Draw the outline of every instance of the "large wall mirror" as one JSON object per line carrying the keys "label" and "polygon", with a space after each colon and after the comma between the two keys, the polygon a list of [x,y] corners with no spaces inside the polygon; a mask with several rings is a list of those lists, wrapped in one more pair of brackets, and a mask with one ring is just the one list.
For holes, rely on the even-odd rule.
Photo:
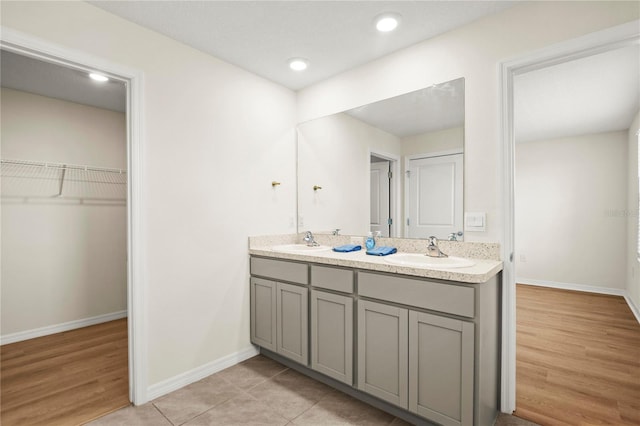
{"label": "large wall mirror", "polygon": [[370,231],[379,231],[384,236],[412,238],[426,238],[433,235],[441,239],[448,239],[454,234],[459,241],[463,237],[464,91],[464,79],[460,78],[321,118],[298,124],[298,230],[329,231],[340,229],[342,234],[365,235]]}

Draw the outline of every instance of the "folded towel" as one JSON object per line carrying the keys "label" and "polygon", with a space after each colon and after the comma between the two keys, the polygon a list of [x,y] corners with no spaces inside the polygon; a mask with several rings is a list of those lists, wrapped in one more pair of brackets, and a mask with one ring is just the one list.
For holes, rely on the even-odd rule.
{"label": "folded towel", "polygon": [[367,251],[366,253],[367,255],[384,256],[392,254],[397,252],[397,250],[395,247],[383,246],[379,246]]}
{"label": "folded towel", "polygon": [[349,252],[358,251],[362,249],[363,248],[359,245],[350,244],[339,246],[333,248],[333,251],[338,252]]}

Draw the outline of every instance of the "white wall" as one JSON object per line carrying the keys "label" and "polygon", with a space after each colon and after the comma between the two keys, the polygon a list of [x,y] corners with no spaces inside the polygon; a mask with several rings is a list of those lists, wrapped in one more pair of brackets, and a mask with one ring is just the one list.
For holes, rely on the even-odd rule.
{"label": "white wall", "polygon": [[524,282],[539,281],[582,285],[624,290],[626,278],[627,221],[623,213],[627,204],[627,131],[615,132],[517,144],[515,154],[516,189],[515,202],[516,279]]}
{"label": "white wall", "polygon": [[425,133],[406,137],[401,139],[402,149],[402,154],[406,156],[418,154],[442,152],[443,151],[458,150],[462,151],[464,148],[464,129],[462,126],[438,131]]}
{"label": "white wall", "polygon": [[638,133],[640,130],[640,114],[639,112],[630,126],[627,137],[628,141],[627,198],[627,209],[624,215],[627,219],[627,269],[626,290],[629,297],[635,305],[636,309],[640,310],[640,268],[637,251],[638,233],[638,217],[639,213],[638,206],[638,198],[639,194],[638,183]]}
{"label": "white wall", "polygon": [[[127,310],[126,289],[126,184],[120,188],[120,200],[112,202],[86,200],[82,203],[68,198],[41,198],[57,192],[58,183],[34,179],[2,177],[1,254],[1,336]],[[64,163],[126,169],[126,118],[124,114],[3,88],[1,92],[1,133],[0,146],[3,158]],[[25,200],[26,195],[41,195]],[[14,171],[23,176],[24,169]],[[73,182],[67,182],[64,193]]]}
{"label": "white wall", "polygon": [[[304,223],[301,229],[310,229],[314,231],[329,231],[339,227],[344,235],[366,235],[370,228],[370,151],[375,151],[400,156],[401,144],[397,137],[356,119],[346,114],[337,114],[307,122],[298,126],[299,214]],[[313,185],[322,186],[321,190],[313,191]]]}
{"label": "white wall", "polygon": [[465,77],[465,211],[487,212],[487,231],[483,233],[468,232],[465,237],[468,241],[502,241],[502,193],[500,164],[501,158],[499,104],[499,85],[498,66],[500,61],[546,46],[637,19],[639,15],[639,2],[528,2],[410,47],[301,90],[298,94],[298,121],[302,122],[426,87],[433,84]]}
{"label": "white wall", "polygon": [[[118,64],[144,72],[144,137],[143,146],[144,242],[145,265],[148,336],[148,382],[153,385],[250,347],[249,336],[249,304],[247,235],[294,232],[288,221],[295,215],[295,93],[217,59],[82,2],[3,2],[1,21],[4,27]],[[272,180],[283,182],[281,186],[272,189]]]}

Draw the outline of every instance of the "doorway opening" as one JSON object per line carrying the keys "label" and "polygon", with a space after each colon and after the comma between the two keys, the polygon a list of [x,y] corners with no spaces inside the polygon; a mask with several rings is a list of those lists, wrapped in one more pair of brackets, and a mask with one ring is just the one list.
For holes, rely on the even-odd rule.
{"label": "doorway opening", "polygon": [[[540,70],[625,47],[638,45],[638,25],[637,21],[595,33],[550,47],[502,64],[502,98],[503,136],[504,210],[504,240],[503,257],[504,261],[503,280],[503,325],[501,401],[501,410],[510,413],[516,410],[516,294],[516,262],[522,262],[516,249],[516,201],[515,182],[516,135],[517,129],[514,125],[517,118],[514,111],[514,93],[516,89],[516,79],[520,76],[533,71]],[[525,262],[530,262],[530,256],[525,252]],[[558,188],[554,187],[548,188],[548,192],[552,193]],[[562,215],[562,208],[556,214]],[[587,228],[581,232],[590,232]]]}
{"label": "doorway opening", "polygon": [[[137,405],[147,402],[147,372],[144,364],[146,357],[145,293],[143,264],[144,250],[141,243],[144,239],[141,217],[144,205],[141,198],[142,178],[142,129],[141,125],[142,107],[142,75],[140,71],[119,65],[97,57],[46,42],[9,29],[4,29],[0,41],[0,48],[4,51],[51,64],[55,64],[85,75],[94,71],[118,82],[125,86],[126,121],[125,125],[126,149],[125,159],[126,181],[124,185],[125,200],[126,252],[125,258],[126,290],[126,308],[127,320],[126,329],[128,376],[124,379],[128,385],[128,400]],[[73,186],[63,186],[72,182],[71,163],[65,171],[62,193]],[[61,180],[59,168],[54,180],[59,184]],[[88,170],[88,166],[84,173],[99,172]],[[91,189],[105,194],[95,187]],[[7,153],[3,151],[3,158]]]}
{"label": "doorway opening", "polygon": [[400,204],[397,199],[400,192],[398,186],[400,183],[398,177],[399,158],[391,154],[371,151],[369,156],[370,160],[370,225],[369,229],[375,236],[378,231],[382,237],[397,237],[400,235],[398,230],[399,226],[398,221],[400,214],[398,210]]}

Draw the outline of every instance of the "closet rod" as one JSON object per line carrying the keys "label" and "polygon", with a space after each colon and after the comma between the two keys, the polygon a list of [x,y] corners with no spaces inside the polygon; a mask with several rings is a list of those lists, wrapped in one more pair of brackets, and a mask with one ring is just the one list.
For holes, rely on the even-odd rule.
{"label": "closet rod", "polygon": [[125,174],[128,172],[124,169],[120,169],[97,167],[92,167],[84,165],[77,165],[65,164],[46,162],[39,162],[24,160],[4,159],[0,159],[0,164],[17,165],[36,167],[41,167],[59,169],[65,170],[69,169],[85,171],[105,172],[112,173]]}

